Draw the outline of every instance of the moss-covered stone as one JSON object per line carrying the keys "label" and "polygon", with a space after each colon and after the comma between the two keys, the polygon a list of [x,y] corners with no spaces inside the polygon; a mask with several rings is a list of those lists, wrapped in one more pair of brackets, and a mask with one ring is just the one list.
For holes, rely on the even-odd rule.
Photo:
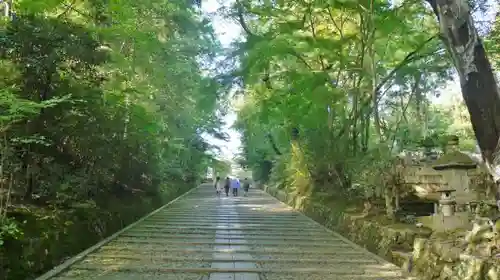
{"label": "moss-covered stone", "polygon": [[434,239],[418,239],[415,241],[413,255],[413,271],[425,280],[438,279],[463,280],[497,280],[499,275],[500,264],[498,259],[472,256],[462,253],[462,250],[445,240],[436,238]]}
{"label": "moss-covered stone", "polygon": [[472,169],[477,167],[477,163],[472,160],[469,156],[459,151],[452,151],[446,154],[445,154],[435,161],[432,167],[436,170],[452,169]]}

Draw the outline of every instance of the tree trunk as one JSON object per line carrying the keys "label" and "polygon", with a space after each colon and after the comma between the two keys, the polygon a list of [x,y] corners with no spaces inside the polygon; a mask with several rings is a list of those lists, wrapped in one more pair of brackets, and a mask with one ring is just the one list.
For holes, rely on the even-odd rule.
{"label": "tree trunk", "polygon": [[468,109],[473,129],[485,163],[495,181],[500,181],[500,155],[499,151],[500,121],[500,95],[491,65],[487,57],[485,49],[476,29],[470,13],[470,9],[466,0],[425,0],[430,3],[439,21],[443,40],[452,58],[454,65],[459,73],[463,98]]}

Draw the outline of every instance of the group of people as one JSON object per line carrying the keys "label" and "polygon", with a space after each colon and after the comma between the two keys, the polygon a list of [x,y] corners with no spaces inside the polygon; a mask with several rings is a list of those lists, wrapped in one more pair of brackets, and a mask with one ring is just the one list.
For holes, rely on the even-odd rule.
{"label": "group of people", "polygon": [[228,177],[227,176],[225,180],[223,180],[218,176],[217,175],[216,180],[214,186],[216,190],[216,194],[219,198],[224,189],[226,196],[229,196],[229,191],[231,187],[233,196],[238,196],[238,189],[243,185],[244,196],[247,196],[250,186],[250,180],[246,177],[241,184],[240,181],[238,178],[232,178]]}

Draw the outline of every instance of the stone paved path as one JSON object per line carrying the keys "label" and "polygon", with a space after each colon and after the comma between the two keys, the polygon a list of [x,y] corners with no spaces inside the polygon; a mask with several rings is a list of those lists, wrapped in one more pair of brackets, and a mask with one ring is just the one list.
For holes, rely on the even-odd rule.
{"label": "stone paved path", "polygon": [[63,264],[38,279],[66,280],[71,279],[122,280],[138,279],[167,280],[175,279],[198,280],[240,280],[285,279],[380,280],[405,279],[397,267],[384,261],[372,254],[329,231],[260,190],[251,190],[248,197],[215,197],[213,186],[203,185],[185,196],[149,216],[129,228]]}

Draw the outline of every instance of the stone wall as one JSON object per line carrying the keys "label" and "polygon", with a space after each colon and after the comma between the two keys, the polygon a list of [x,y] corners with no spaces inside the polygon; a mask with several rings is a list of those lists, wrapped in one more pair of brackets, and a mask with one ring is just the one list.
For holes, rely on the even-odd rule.
{"label": "stone wall", "polygon": [[383,224],[374,219],[347,213],[342,209],[326,206],[303,197],[299,197],[271,187],[261,186],[265,191],[329,228],[341,234],[356,243],[403,268],[416,274],[423,280],[439,279],[446,280],[496,280],[500,279],[499,273],[500,265],[499,261],[489,258],[474,258],[461,253],[461,249],[442,240],[431,238],[432,231],[409,225],[391,225]]}

